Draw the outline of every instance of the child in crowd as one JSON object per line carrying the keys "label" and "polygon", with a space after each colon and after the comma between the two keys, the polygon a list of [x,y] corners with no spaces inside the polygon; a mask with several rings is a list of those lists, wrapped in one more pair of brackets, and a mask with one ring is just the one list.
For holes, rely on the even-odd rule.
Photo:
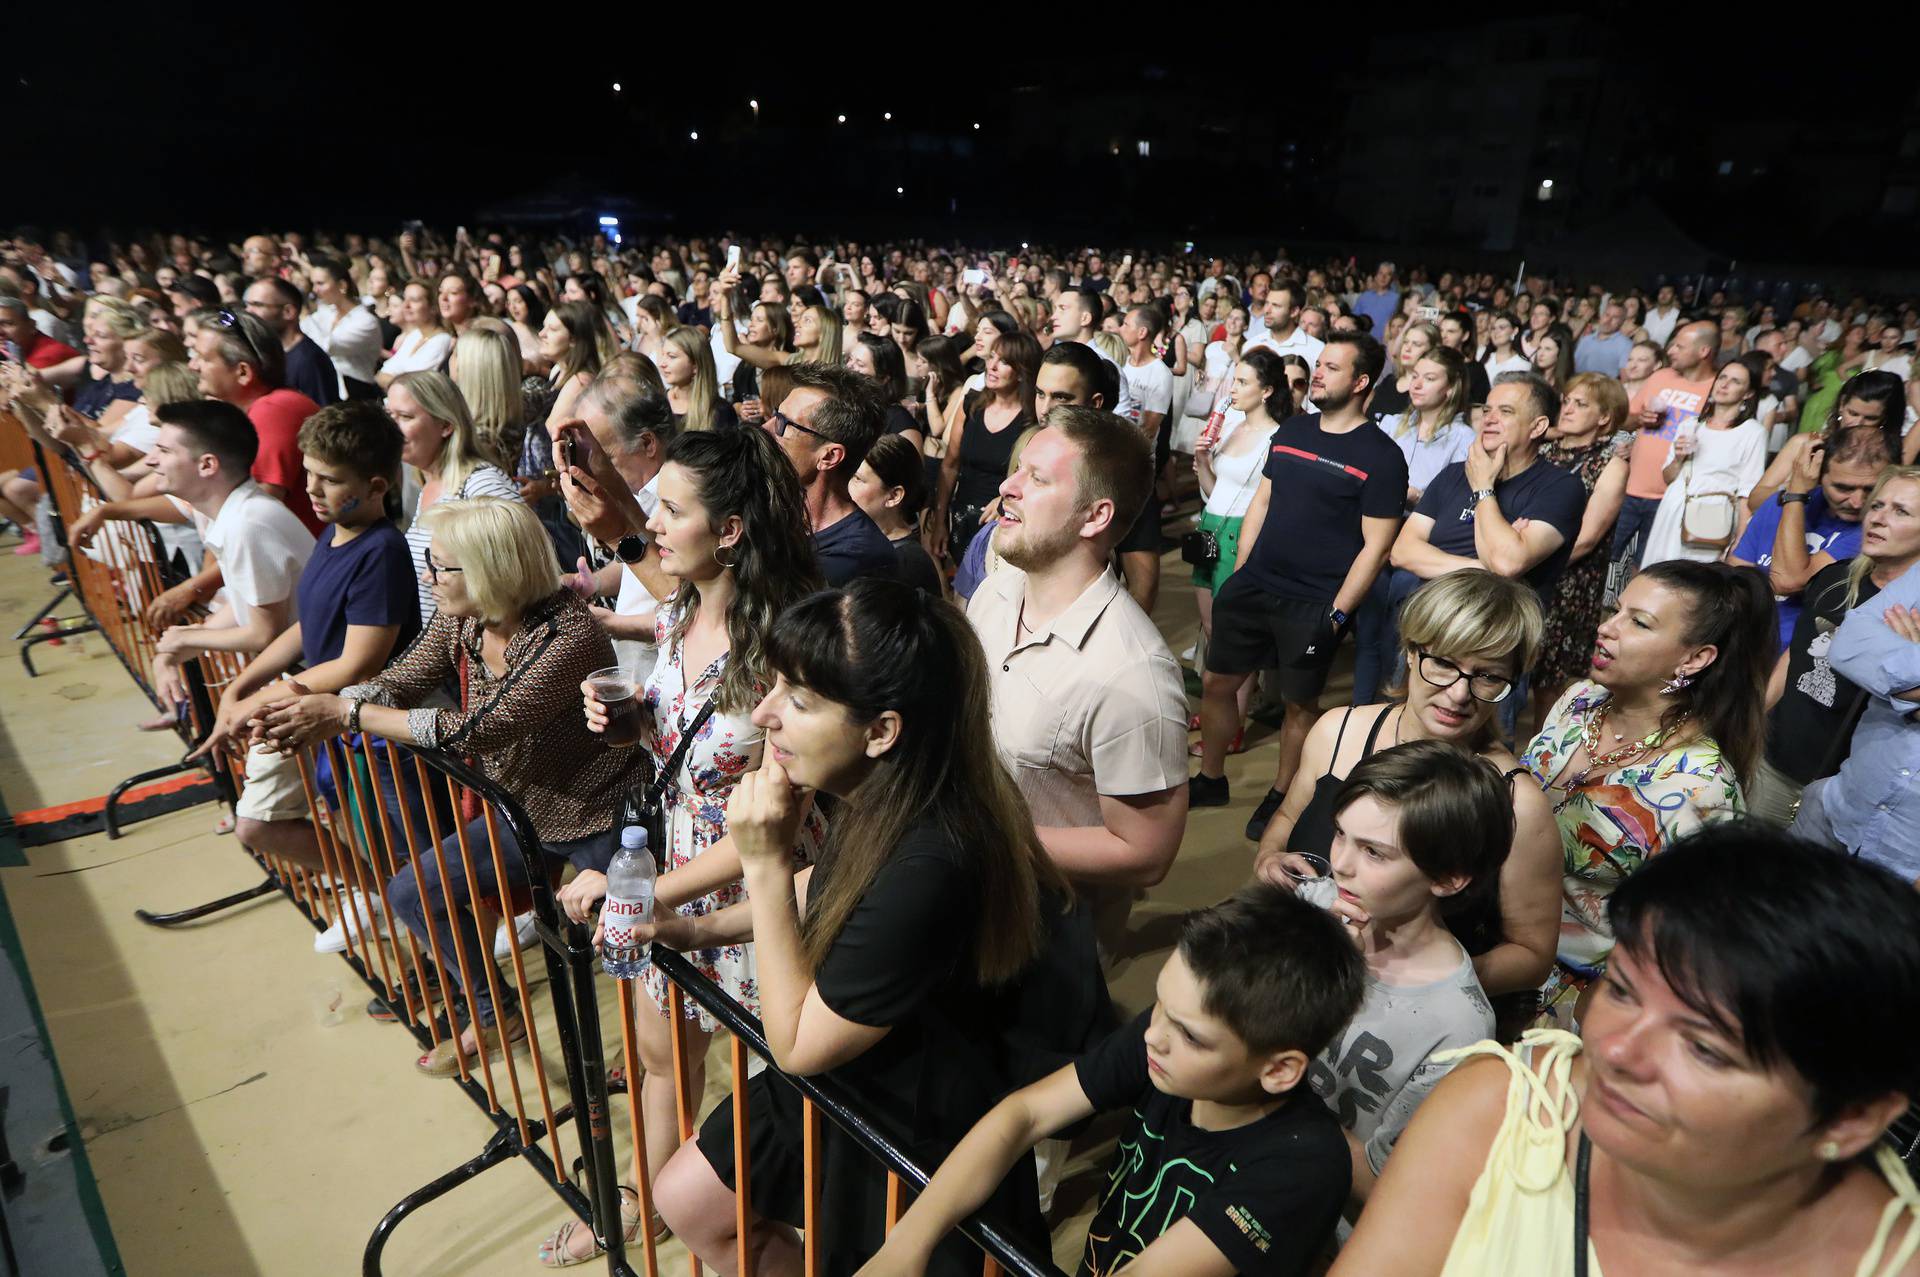
{"label": "child in crowd", "polygon": [[1190,919],[1157,980],[1155,1005],[1078,1061],[1002,1100],[957,1146],[860,1277],[921,1273],[937,1242],[986,1199],[1010,1167],[1040,1140],[1102,1110],[1132,1108],[1107,1191],[1089,1230],[1080,1273],[1103,1277],[1136,1264],[1144,1271],[1189,1274],[1297,1274],[1307,1272],[1329,1241],[1349,1193],[1349,1157],[1337,1121],[1306,1085],[1309,1066],[1362,1004],[1367,970],[1335,917],[1273,886],[1258,883]]}
{"label": "child in crowd", "polygon": [[[410,557],[404,537],[389,519],[389,503],[399,472],[400,431],[376,403],[360,400],[330,406],[312,415],[299,429],[308,498],[325,527],[299,578],[293,623],[259,653],[224,691],[212,730],[197,755],[247,736],[251,720],[269,704],[302,691],[333,692],[373,677],[414,640],[421,628]],[[242,844],[319,871],[323,866],[296,759],[261,742],[249,750],[246,786],[236,810],[236,832]],[[340,922],[314,942],[319,952],[340,951],[346,946]],[[398,822],[398,807],[385,767],[380,769],[386,810]]]}
{"label": "child in crowd", "polygon": [[1339,896],[1330,907],[1353,928],[1367,967],[1366,995],[1359,1011],[1311,1067],[1310,1083],[1346,1129],[1352,1164],[1352,1215],[1356,1217],[1394,1144],[1419,1105],[1449,1069],[1433,1061],[1434,1054],[1493,1037],[1495,1016],[1467,954],[1442,916],[1490,903],[1514,834],[1509,784],[1493,764],[1445,742],[1423,739],[1382,750],[1356,765],[1336,794],[1331,866]]}

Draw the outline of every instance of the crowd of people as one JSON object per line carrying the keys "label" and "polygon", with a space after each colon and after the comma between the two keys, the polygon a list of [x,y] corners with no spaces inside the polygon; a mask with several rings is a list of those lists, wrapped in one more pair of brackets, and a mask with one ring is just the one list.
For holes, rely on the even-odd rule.
{"label": "crowd of people", "polygon": [[[567,916],[592,924],[621,838],[619,796],[660,775],[656,919],[646,928],[763,1021],[774,1062],[680,1142],[666,980],[648,969],[636,1084],[656,1217],[626,1192],[625,1235],[674,1233],[723,1272],[744,1240],[765,1272],[798,1272],[805,1185],[795,1076],[835,1071],[937,1175],[889,1237],[884,1177],[847,1137],[826,1137],[821,1254],[835,1273],[962,1272],[979,1262],[953,1225],[986,1204],[1042,1249],[1059,1144],[1102,1110],[1128,1116],[1081,1264],[1088,1274],[1622,1272],[1920,1274],[1920,1195],[1884,1136],[1920,1093],[1920,528],[1920,380],[1910,377],[1920,304],[1809,293],[1786,304],[1659,286],[1288,259],[664,239],[647,246],[413,225],[397,235],[146,236],[98,245],[24,229],[0,245],[0,399],[47,456],[86,470],[103,499],[62,527],[35,468],[0,475],[0,513],[58,577],[72,554],[165,554],[168,588],[129,600],[157,635],[156,693],[182,704],[184,665],[210,651],[244,657],[199,748],[245,759],[233,834],[251,849],[324,869],[295,751],[343,735],[375,742],[370,830],[405,865],[382,898],[347,890],[322,952],[395,925],[426,941],[472,1015],[415,1066],[443,1078],[478,1051],[524,1049],[524,1014],[493,968],[528,928],[473,906],[525,885],[522,858],[469,855],[486,830],[383,760],[417,748],[462,757],[526,808]],[[1187,920],[1147,1007],[1113,1008],[1106,986],[1142,892],[1178,874],[1192,808],[1230,805],[1227,758],[1270,750],[1274,781],[1248,812],[1247,886]],[[1192,579],[1199,641],[1177,656],[1154,614],[1185,613],[1161,574],[1173,544]],[[738,1236],[731,1104],[752,1111],[749,1237]],[[538,1248],[548,1267],[589,1261],[600,1243],[568,1222]],[[714,1020],[688,1003],[692,1094]],[[1258,685],[1281,709],[1276,739],[1252,730]],[[404,830],[452,830],[414,869]]]}

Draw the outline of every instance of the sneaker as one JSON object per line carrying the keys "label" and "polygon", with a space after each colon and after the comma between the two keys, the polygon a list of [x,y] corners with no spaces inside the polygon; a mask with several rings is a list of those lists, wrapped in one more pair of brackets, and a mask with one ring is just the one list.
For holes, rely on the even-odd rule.
{"label": "sneaker", "polygon": [[508,961],[514,948],[525,949],[536,940],[535,915],[530,910],[513,918],[510,926],[504,920],[497,929],[494,944],[494,958],[499,961]]}
{"label": "sneaker", "polygon": [[1198,772],[1189,780],[1189,808],[1216,807],[1229,804],[1229,783],[1226,777],[1210,777]]}
{"label": "sneaker", "polygon": [[1284,801],[1284,796],[1280,791],[1270,788],[1249,819],[1245,831],[1246,838],[1250,841],[1258,842],[1264,833],[1267,826]]}
{"label": "sneaker", "polygon": [[334,924],[315,938],[314,947],[316,953],[341,953],[347,949],[347,927],[352,926],[354,941],[364,943],[367,930],[371,928],[383,939],[389,935],[384,916],[384,911],[378,896],[370,897],[354,891],[350,897],[356,907],[347,909],[349,895],[343,894],[335,899],[341,907],[339,915]]}

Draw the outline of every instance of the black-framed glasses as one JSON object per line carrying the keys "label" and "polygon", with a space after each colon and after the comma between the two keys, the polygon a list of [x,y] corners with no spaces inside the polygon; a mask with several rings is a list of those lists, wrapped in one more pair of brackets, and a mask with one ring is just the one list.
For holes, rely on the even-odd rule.
{"label": "black-framed glasses", "polygon": [[430,582],[437,585],[442,574],[455,574],[463,572],[463,568],[445,565],[437,562],[430,550],[424,554],[425,567]]}
{"label": "black-framed glasses", "polygon": [[1416,649],[1419,672],[1424,680],[1437,689],[1442,689],[1452,686],[1464,677],[1468,679],[1469,693],[1473,699],[1486,703],[1499,703],[1510,695],[1515,685],[1515,680],[1505,675],[1486,672],[1468,673],[1450,661],[1433,655],[1422,649]]}
{"label": "black-framed glasses", "polygon": [[775,410],[766,419],[768,425],[776,437],[784,437],[788,428],[795,429],[826,442],[836,442],[820,432],[802,424],[787,416],[779,410]]}

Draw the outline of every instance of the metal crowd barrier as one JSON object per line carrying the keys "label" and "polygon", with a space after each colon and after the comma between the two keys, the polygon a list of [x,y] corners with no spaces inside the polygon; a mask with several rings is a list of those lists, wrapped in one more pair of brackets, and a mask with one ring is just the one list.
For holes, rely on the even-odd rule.
{"label": "metal crowd barrier", "polygon": [[[157,636],[144,621],[144,606],[184,578],[172,570],[156,526],[144,521],[114,521],[86,552],[70,547],[67,584],[13,636],[22,642],[21,657],[29,676],[38,676],[33,650],[38,645],[97,631],[157,711],[174,712],[158,696],[154,671]],[[25,439],[55,507],[54,531],[63,545],[67,544],[66,529],[84,513],[105,500],[94,478],[61,447],[45,445],[12,416],[0,416],[0,436]],[[123,822],[119,805],[129,790],[162,778],[196,770],[207,771],[214,783],[212,796],[231,804],[237,792],[224,768],[183,758],[177,763],[125,778],[109,792],[102,815],[109,838],[119,838]],[[219,696],[208,685],[204,663],[185,663],[179,672],[188,698],[185,712],[176,719],[175,730],[186,753],[210,730]],[[81,605],[87,619],[32,632],[70,595]]]}

